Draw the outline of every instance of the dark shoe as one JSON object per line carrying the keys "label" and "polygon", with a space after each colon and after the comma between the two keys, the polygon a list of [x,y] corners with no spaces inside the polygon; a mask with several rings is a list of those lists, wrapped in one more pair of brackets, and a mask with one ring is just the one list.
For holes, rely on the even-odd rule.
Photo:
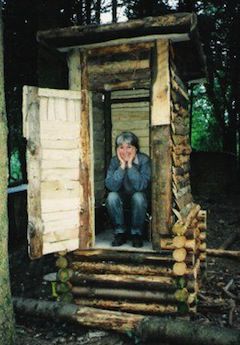
{"label": "dark shoe", "polygon": [[120,234],[116,234],[114,237],[114,240],[112,242],[112,246],[120,246],[124,244],[125,242],[126,244],[126,235],[123,233],[118,233]]}
{"label": "dark shoe", "polygon": [[142,237],[141,235],[133,235],[132,238],[132,246],[136,248],[139,248],[143,246],[143,242]]}

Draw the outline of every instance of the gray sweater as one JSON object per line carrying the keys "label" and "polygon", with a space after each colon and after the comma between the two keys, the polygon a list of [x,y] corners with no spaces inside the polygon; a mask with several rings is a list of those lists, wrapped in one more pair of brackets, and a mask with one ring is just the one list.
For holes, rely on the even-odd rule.
{"label": "gray sweater", "polygon": [[138,152],[134,160],[131,168],[127,168],[123,169],[120,167],[120,163],[116,155],[111,160],[107,173],[105,181],[106,186],[109,191],[118,192],[124,192],[128,194],[131,194],[135,192],[139,192],[148,191],[151,177],[151,169],[150,158],[145,154]]}

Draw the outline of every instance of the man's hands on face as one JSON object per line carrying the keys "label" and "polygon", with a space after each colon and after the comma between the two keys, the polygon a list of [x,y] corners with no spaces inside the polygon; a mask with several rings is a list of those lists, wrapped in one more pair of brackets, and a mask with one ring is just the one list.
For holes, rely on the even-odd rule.
{"label": "man's hands on face", "polygon": [[124,153],[121,149],[122,148],[117,148],[117,156],[120,162],[120,165],[122,169],[125,169],[127,165],[129,169],[130,168],[132,167],[132,163],[136,155],[136,149],[133,145],[130,150],[126,150]]}
{"label": "man's hands on face", "polygon": [[123,156],[125,156],[120,150],[120,148],[117,148],[117,156],[120,162],[120,165],[122,169],[125,169],[126,167],[127,162],[125,157]]}
{"label": "man's hands on face", "polygon": [[132,149],[130,153],[128,155],[128,160],[127,165],[128,163],[128,168],[131,168],[132,167],[132,163],[136,155],[136,148],[134,147],[132,147]]}

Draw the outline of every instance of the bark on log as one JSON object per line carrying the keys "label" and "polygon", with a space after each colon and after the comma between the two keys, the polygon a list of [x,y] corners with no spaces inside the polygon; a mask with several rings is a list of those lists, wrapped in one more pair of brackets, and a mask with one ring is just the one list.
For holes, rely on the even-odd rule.
{"label": "bark on log", "polygon": [[138,267],[136,266],[132,266],[128,265],[100,263],[82,262],[84,263],[78,262],[74,262],[69,266],[75,271],[79,271],[83,273],[94,273],[99,274],[104,273],[121,274],[140,275],[163,276],[161,275],[167,276],[171,276],[172,274],[172,269],[168,267],[164,267],[144,266],[142,265]]}
{"label": "bark on log", "polygon": [[120,44],[124,41],[131,39],[135,41],[139,38],[142,41],[148,39],[148,36],[165,34],[169,34],[172,39],[176,35],[177,39],[182,33],[184,38],[188,37],[189,32],[194,31],[196,24],[196,15],[191,13],[177,13],[156,17],[150,17],[128,21],[123,23],[117,23],[103,25],[79,26],[75,26],[64,28],[52,29],[44,31],[39,31],[37,37],[38,41],[43,41],[50,44],[54,42],[57,37],[58,43],[63,43],[59,45],[66,46],[66,39],[71,41],[71,45],[78,45],[82,46],[91,44],[91,47],[95,47],[101,45],[103,46]]}
{"label": "bark on log", "polygon": [[173,293],[161,291],[161,292],[156,291],[136,290],[122,289],[116,288],[118,289],[108,288],[94,288],[74,286],[71,291],[73,295],[81,297],[94,298],[105,298],[126,300],[143,301],[150,302],[173,303],[177,303],[178,297],[173,291]]}
{"label": "bark on log", "polygon": [[117,311],[135,313],[141,313],[151,315],[173,314],[177,314],[178,310],[177,305],[164,305],[154,304],[138,303],[134,302],[134,303],[123,301],[95,299],[85,299],[81,297],[81,299],[75,299],[75,303],[80,306],[85,306]]}
{"label": "bark on log", "polygon": [[147,263],[148,264],[159,264],[167,261],[167,262],[172,260],[168,252],[164,251],[160,253],[143,253],[116,251],[100,249],[89,250],[78,250],[74,251],[72,255],[73,259],[81,262],[86,261],[90,262],[91,261],[100,262],[105,261],[118,262],[122,264],[125,263],[129,264],[133,263],[138,265]]}
{"label": "bark on log", "polygon": [[78,286],[89,284],[100,285],[115,287],[124,286],[141,286],[141,288],[146,289],[150,287],[153,289],[161,290],[163,289],[167,290],[171,289],[175,289],[175,280],[173,277],[155,276],[150,276],[128,275],[101,274],[87,274],[76,272],[75,271],[70,281],[73,285]]}
{"label": "bark on log", "polygon": [[89,50],[89,56],[104,56],[115,55],[125,53],[132,53],[146,51],[150,50],[154,45],[154,43],[152,42],[144,42],[140,43],[124,44],[108,47],[110,46],[95,48]]}
{"label": "bark on log", "polygon": [[130,332],[138,337],[143,341],[148,341],[156,340],[167,341],[172,344],[207,345],[239,345],[240,341],[240,331],[238,330],[216,327],[183,320],[155,317],[148,317],[141,315],[128,313],[124,313],[94,308],[82,307],[72,304],[65,304],[58,302],[41,301],[32,299],[13,298],[14,307],[16,312],[27,315],[46,318],[44,319],[60,320],[74,322],[84,326],[107,330],[112,330],[124,333]]}

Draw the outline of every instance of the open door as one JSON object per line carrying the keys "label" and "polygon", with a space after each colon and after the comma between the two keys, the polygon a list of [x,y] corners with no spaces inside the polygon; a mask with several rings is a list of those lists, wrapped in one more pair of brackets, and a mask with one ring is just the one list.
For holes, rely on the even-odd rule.
{"label": "open door", "polygon": [[76,91],[45,89],[25,86],[23,92],[23,128],[24,136],[27,140],[28,201],[28,230],[29,252],[31,258],[38,258],[45,254],[61,251],[70,251],[80,248],[88,248],[92,246],[94,227],[92,172],[90,129],[89,113],[81,112],[81,91]]}

